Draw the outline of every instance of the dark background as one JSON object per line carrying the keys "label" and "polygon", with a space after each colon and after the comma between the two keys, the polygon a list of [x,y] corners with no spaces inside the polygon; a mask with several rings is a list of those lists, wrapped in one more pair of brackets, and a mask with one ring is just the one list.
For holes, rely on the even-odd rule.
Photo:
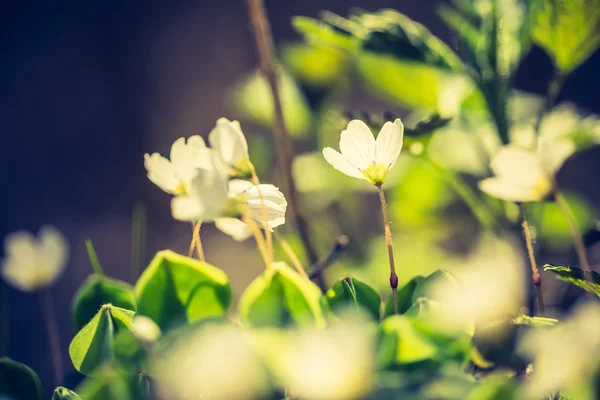
{"label": "dark background", "polygon": [[[158,250],[170,247],[185,253],[189,240],[190,226],[175,221],[170,217],[169,198],[146,179],[142,154],[155,151],[165,154],[176,137],[208,133],[217,118],[228,115],[223,92],[257,64],[243,0],[173,2],[150,0],[124,1],[15,2],[1,7],[0,111],[2,139],[0,147],[0,237],[19,229],[36,232],[42,224],[53,224],[65,232],[71,243],[71,261],[64,276],[52,291],[59,314],[64,368],[72,369],[66,350],[73,334],[69,303],[78,285],[90,272],[83,240],[92,237],[107,274],[129,280],[132,206],[137,202],[145,203],[148,212],[147,259]],[[2,285],[4,304],[0,324],[10,320],[10,344],[7,355],[31,366],[40,374],[47,393],[52,389],[48,348],[36,295],[22,293]],[[321,9],[345,15],[353,5],[372,10],[392,6],[420,22],[446,40],[449,33],[434,12],[434,1],[415,0],[393,1],[328,0],[278,1],[266,1],[277,43],[301,39],[292,29],[289,21],[294,14],[316,17]],[[559,99],[570,99],[589,111],[600,112],[600,55],[596,54],[567,81]],[[543,93],[552,72],[550,61],[540,49],[533,49],[518,73],[518,88]],[[581,156],[588,159],[566,169],[568,185],[580,190],[598,205],[597,183],[579,178],[582,167],[595,176],[600,167],[594,153]],[[235,273],[243,275],[237,291],[259,272],[251,269]],[[225,249],[213,251],[226,258]],[[239,252],[249,250],[240,245]]]}

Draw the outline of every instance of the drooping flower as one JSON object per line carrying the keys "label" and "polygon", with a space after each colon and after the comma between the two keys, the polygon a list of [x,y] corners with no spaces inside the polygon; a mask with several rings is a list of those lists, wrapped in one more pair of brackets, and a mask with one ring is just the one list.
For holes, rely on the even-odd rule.
{"label": "drooping flower", "polygon": [[176,140],[171,147],[170,156],[170,160],[162,156],[158,153],[148,154],[144,154],[144,164],[148,174],[148,178],[160,188],[164,191],[170,194],[177,195],[186,193],[192,180],[196,177],[199,169],[208,169],[212,168],[206,145],[203,139],[200,136],[196,135],[186,139],[182,137]]}
{"label": "drooping flower", "polygon": [[40,230],[37,237],[23,231],[12,233],[5,238],[5,257],[2,261],[2,276],[7,283],[22,291],[32,291],[49,286],[58,278],[64,269],[68,260],[68,241],[59,230],[50,226],[44,226]]}
{"label": "drooping flower", "polygon": [[323,154],[326,160],[337,170],[351,177],[366,180],[375,185],[381,185],[385,180],[387,173],[395,164],[402,148],[404,128],[400,118],[392,122],[386,122],[375,139],[370,129],[363,121],[357,120],[350,121],[346,130],[342,131],[339,144],[341,153],[329,147],[323,148]]}
{"label": "drooping flower", "polygon": [[240,125],[238,121],[231,121],[226,118],[221,118],[217,120],[216,125],[211,131],[209,135],[209,142],[212,148],[219,154],[221,158],[229,168],[229,174],[233,177],[245,177],[249,175],[250,171],[248,148],[247,142]]}
{"label": "drooping flower", "polygon": [[568,398],[587,399],[596,399],[599,393],[594,394],[588,391],[593,389],[595,376],[600,371],[598,361],[600,357],[600,306],[596,303],[587,303],[577,307],[576,312],[564,321],[552,327],[532,330],[524,337],[520,345],[520,351],[533,359],[534,372],[524,386],[525,398],[540,398],[547,394],[555,391],[567,389],[584,390],[590,397],[574,394]]}
{"label": "drooping flower", "polygon": [[246,225],[242,221],[236,222],[232,221],[244,216],[251,219],[264,229],[271,229],[284,223],[287,204],[284,196],[277,187],[269,184],[261,184],[257,186],[247,181],[237,180],[228,181],[227,172],[221,167],[222,163],[220,156],[213,151],[212,156],[215,168],[206,170],[199,170],[197,175],[191,183],[187,194],[172,198],[172,213],[174,218],[183,221],[192,221],[217,222],[217,227],[238,240],[247,239],[247,226],[243,230],[240,224]]}
{"label": "drooping flower", "polygon": [[482,180],[479,185],[480,189],[489,195],[504,200],[514,202],[524,202],[539,201],[548,197],[555,190],[555,175],[566,159],[574,150],[574,145],[571,141],[563,140],[552,141],[548,140],[539,140],[537,152],[534,152],[519,148],[508,146],[501,149],[491,162],[490,167],[495,176]]}

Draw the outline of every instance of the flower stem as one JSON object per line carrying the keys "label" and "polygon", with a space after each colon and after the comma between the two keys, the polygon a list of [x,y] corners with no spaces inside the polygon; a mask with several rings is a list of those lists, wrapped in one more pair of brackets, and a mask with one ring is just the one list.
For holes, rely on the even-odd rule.
{"label": "flower stem", "polygon": [[536,294],[538,301],[540,316],[545,317],[545,309],[542,288],[542,282],[536,262],[531,233],[523,205],[519,203],[519,206],[522,222],[523,235],[525,240],[532,273],[532,281],[535,288]]}
{"label": "flower stem", "polygon": [[2,281],[0,281],[0,327],[0,356],[4,356],[8,355],[9,346],[10,338],[10,307],[8,302],[7,285]]}
{"label": "flower stem", "polygon": [[269,268],[271,264],[269,260],[268,251],[266,247],[265,239],[259,227],[251,218],[242,215],[242,220],[249,228],[253,234],[260,254],[262,258],[266,268]]}
{"label": "flower stem", "polygon": [[306,272],[297,256],[289,244],[280,233],[274,230],[274,235],[280,243],[283,249],[291,260],[294,267],[298,273],[307,279],[309,278]]}
{"label": "flower stem", "polygon": [[539,135],[540,126],[544,116],[551,110],[555,103],[562,88],[566,75],[562,74],[561,72],[557,71],[554,76],[548,87],[543,107],[537,117],[534,127],[534,132]]}
{"label": "flower stem", "polygon": [[139,203],[136,203],[133,208],[132,227],[132,238],[131,261],[131,279],[135,282],[140,275],[143,267],[142,265],[144,258],[145,249],[146,221],[146,210],[143,204]]}
{"label": "flower stem", "polygon": [[58,326],[56,315],[53,303],[53,299],[49,288],[39,293],[39,299],[46,331],[49,341],[52,364],[55,387],[61,385],[63,374],[60,347],[60,342]]}
{"label": "flower stem", "polygon": [[264,7],[263,0],[246,0],[249,16],[251,29],[253,33],[260,63],[260,68],[269,85],[274,106],[274,134],[277,150],[279,167],[283,177],[283,185],[288,203],[288,207],[292,215],[298,232],[310,263],[314,264],[318,260],[318,256],[310,238],[307,222],[301,214],[298,207],[297,194],[292,172],[293,152],[292,142],[285,125],[283,110],[278,84],[276,65],[273,54],[273,40],[270,25]]}
{"label": "flower stem", "polygon": [[582,234],[579,228],[572,210],[563,195],[557,190],[554,196],[556,203],[565,217],[571,231],[573,238],[574,245],[580,265],[584,271],[586,278],[591,285],[592,281],[592,271],[587,256],[585,245]]}
{"label": "flower stem", "polygon": [[392,299],[394,311],[394,314],[398,314],[397,293],[398,282],[398,278],[396,273],[394,259],[392,243],[392,238],[390,226],[387,209],[387,204],[382,186],[381,184],[376,185],[378,189],[381,205],[381,209],[384,223],[385,237],[387,245],[390,268],[390,284],[392,291]]}
{"label": "flower stem", "polygon": [[[251,173],[251,180],[253,184],[257,187],[258,194],[261,201],[261,205],[263,216],[265,222],[268,220],[266,207],[264,197],[260,188],[260,181],[256,172],[256,170],[253,164],[249,162]],[[273,260],[273,245],[272,232],[268,229],[264,229],[264,233],[266,240],[266,245],[267,253],[269,257],[269,261],[272,262]]]}
{"label": "flower stem", "polygon": [[496,222],[494,216],[487,207],[483,206],[481,199],[479,199],[466,183],[461,180],[457,175],[451,172],[427,155],[424,155],[420,157],[427,162],[461,198],[469,208],[475,217],[484,228],[491,230],[495,227]]}
{"label": "flower stem", "polygon": [[86,239],[85,243],[88,254],[90,261],[90,262],[95,273],[100,276],[104,276],[104,273],[96,253],[95,249],[91,240],[90,239]]}
{"label": "flower stem", "polygon": [[196,252],[199,260],[205,263],[205,257],[201,240],[200,236],[200,232],[202,223],[202,221],[198,221],[194,226],[191,245],[190,246],[191,253],[190,257],[193,256],[193,246],[195,245]]}

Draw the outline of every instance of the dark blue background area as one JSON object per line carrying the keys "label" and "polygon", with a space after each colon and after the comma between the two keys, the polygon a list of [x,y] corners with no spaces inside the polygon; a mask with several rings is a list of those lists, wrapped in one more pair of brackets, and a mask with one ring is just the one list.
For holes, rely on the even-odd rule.
{"label": "dark blue background area", "polygon": [[[36,232],[42,224],[53,224],[65,232],[71,241],[71,261],[66,274],[53,290],[61,327],[63,362],[65,369],[72,370],[67,351],[73,331],[69,313],[71,299],[77,287],[89,272],[83,245],[84,238],[93,237],[108,274],[128,280],[131,211],[135,202],[147,204],[149,218],[148,255],[171,244],[175,233],[190,227],[175,226],[169,214],[168,196],[161,196],[146,179],[142,155],[149,151],[166,152],[176,137],[208,132],[216,119],[227,114],[223,92],[257,64],[242,0],[179,2],[147,0],[143,1],[103,1],[15,2],[0,9],[0,60],[0,237],[19,229]],[[444,39],[449,33],[435,14],[432,1],[353,1],[341,0],[279,1],[266,1],[277,42],[301,39],[291,28],[290,18],[295,15],[316,16],[323,8],[346,16],[349,7],[358,6],[372,10],[386,7],[397,8],[425,25]],[[48,394],[52,390],[49,353],[36,295],[20,293],[1,284],[2,295],[8,300],[11,328],[8,355],[31,366],[39,372]],[[567,80],[558,100],[571,100],[591,112],[600,113],[600,52],[596,54]],[[518,73],[517,88],[543,93],[553,73],[550,61],[541,49],[533,48]],[[598,205],[600,201],[597,182],[589,182],[589,171],[600,171],[597,152],[588,152],[569,164],[564,173],[567,185],[580,190]],[[157,125],[183,127],[157,136]],[[1,323],[5,323],[6,310],[2,309]],[[159,57],[162,67],[154,68]]]}

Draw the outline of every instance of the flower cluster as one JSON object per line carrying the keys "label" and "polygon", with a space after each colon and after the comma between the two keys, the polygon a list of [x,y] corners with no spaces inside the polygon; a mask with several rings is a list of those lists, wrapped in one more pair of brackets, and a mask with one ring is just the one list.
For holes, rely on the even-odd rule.
{"label": "flower cluster", "polygon": [[253,174],[254,168],[249,158],[247,142],[238,121],[230,121],[221,117],[209,134],[209,148],[200,136],[191,136],[186,142],[185,138],[179,138],[172,145],[169,160],[157,153],[145,154],[145,164],[149,179],[164,191],[174,196],[171,205],[173,217],[178,220],[189,221],[215,222],[216,227],[240,242],[251,235],[249,228],[240,219],[248,218],[264,229],[272,229],[284,223],[287,203],[283,195],[276,186],[268,184],[255,184],[238,178],[247,178]]}

